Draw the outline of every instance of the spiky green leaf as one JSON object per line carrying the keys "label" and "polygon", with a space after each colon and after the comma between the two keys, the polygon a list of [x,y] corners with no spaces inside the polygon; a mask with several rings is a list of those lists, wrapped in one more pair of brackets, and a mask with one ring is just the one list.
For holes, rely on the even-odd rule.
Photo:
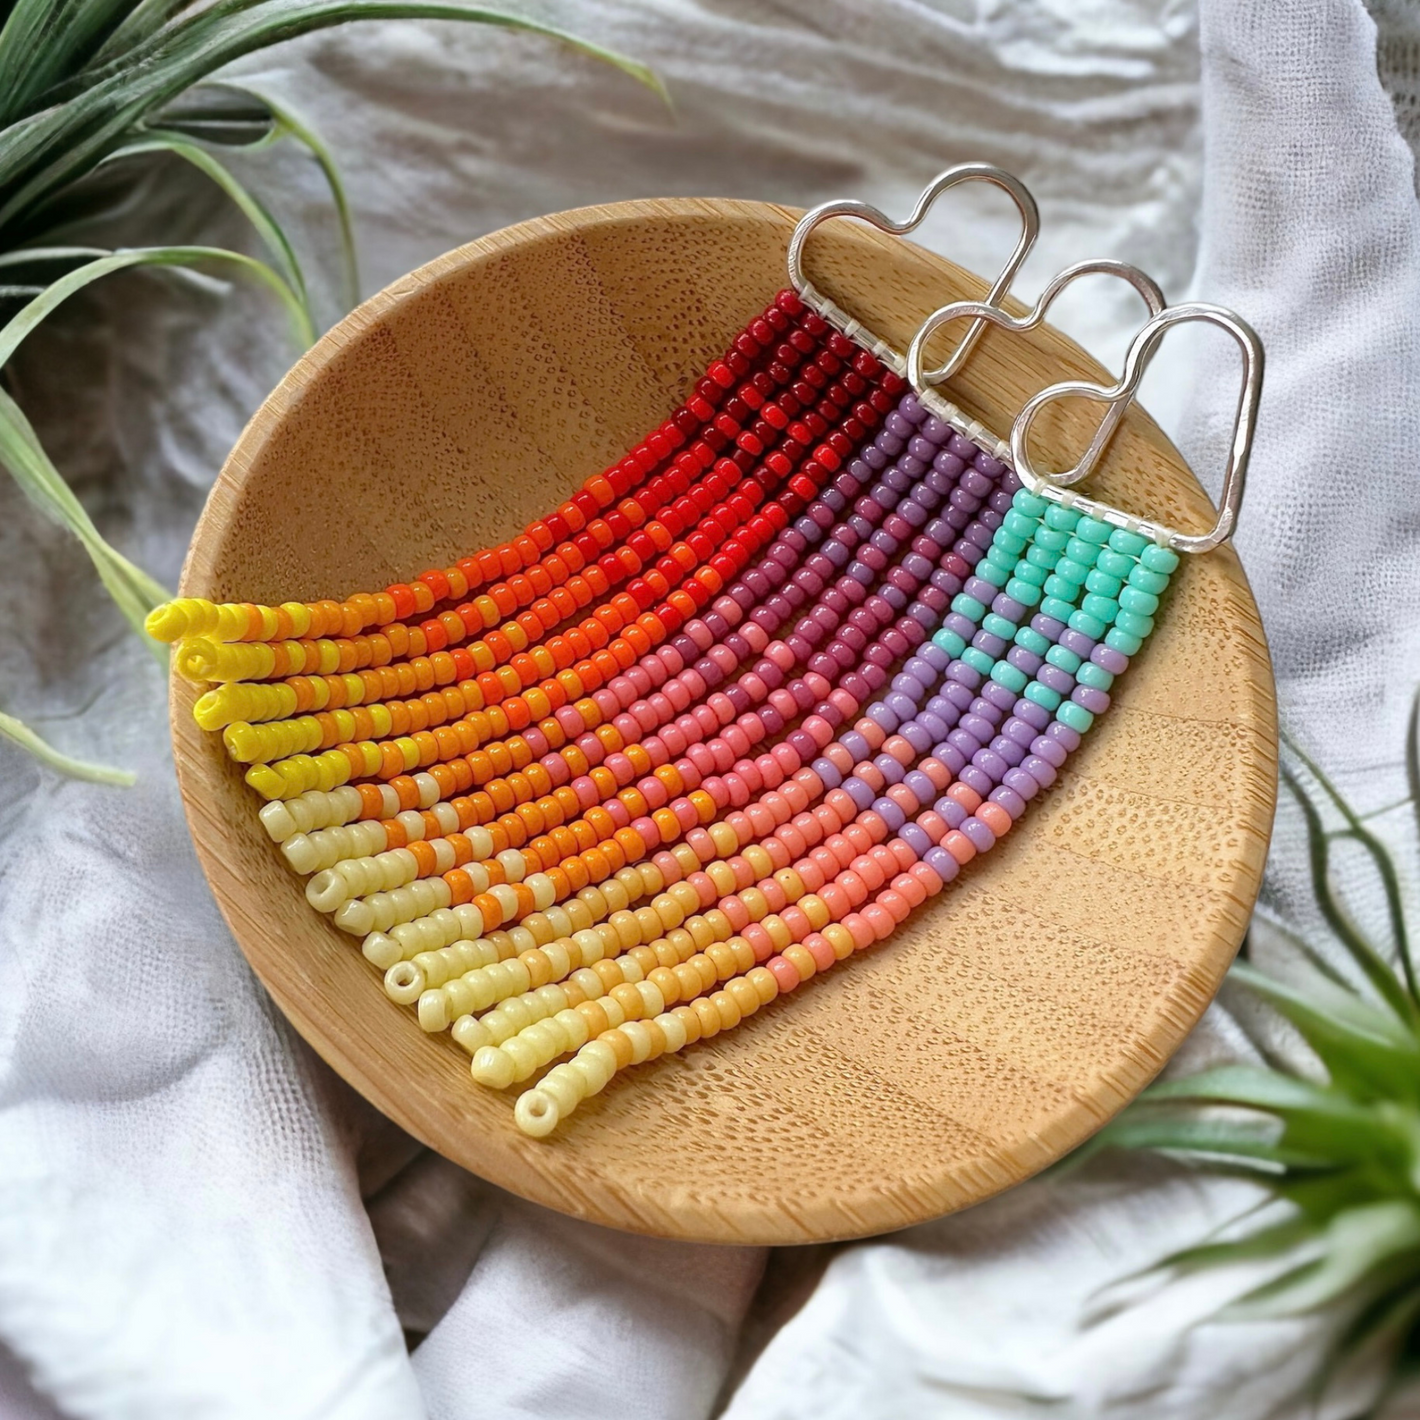
{"label": "spiky green leaf", "polygon": [[71,778],[118,787],[130,787],[137,777],[130,771],[95,764],[66,755],[52,747],[33,730],[16,718],[0,711],[0,735],[17,745],[41,762]]}

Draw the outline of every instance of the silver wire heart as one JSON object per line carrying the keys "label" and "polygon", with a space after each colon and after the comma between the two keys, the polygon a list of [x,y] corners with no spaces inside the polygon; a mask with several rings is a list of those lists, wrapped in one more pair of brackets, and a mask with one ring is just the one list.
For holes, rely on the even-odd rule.
{"label": "silver wire heart", "polygon": [[[931,372],[922,370],[926,344],[937,330],[957,319],[972,318],[996,324],[1013,333],[1025,333],[1040,325],[1054,300],[1074,281],[1094,273],[1114,276],[1129,283],[1142,297],[1152,318],[1166,307],[1162,291],[1149,275],[1131,264],[1111,259],[1097,259],[1078,262],[1059,272],[1042,292],[1031,311],[1017,318],[990,301],[957,301],[944,306],[927,318],[909,346],[906,358],[907,378],[920,393],[934,383]],[[1073,468],[1050,477],[1057,486],[1069,486],[1086,476],[1099,461],[1128,409],[1128,401],[1110,405],[1088,449]]]}
{"label": "silver wire heart", "polygon": [[[1109,388],[1088,381],[1069,381],[1050,386],[1036,394],[1023,406],[1012,427],[1010,443],[1013,465],[1024,487],[1041,497],[1075,508],[1104,521],[1133,530],[1184,553],[1207,552],[1228,539],[1235,532],[1254,432],[1263,374],[1264,354],[1258,335],[1237,313],[1209,303],[1193,302],[1164,309],[1142,328],[1130,345],[1121,379]],[[1081,397],[1115,406],[1132,401],[1150,357],[1168,330],[1177,325],[1197,321],[1217,325],[1233,336],[1242,354],[1242,377],[1216,522],[1206,534],[1189,534],[1070,492],[1036,470],[1029,459],[1028,445],[1031,424],[1046,405],[1064,398]]]}
{"label": "silver wire heart", "polygon": [[[798,223],[790,240],[787,260],[789,279],[799,295],[809,298],[816,294],[803,272],[803,252],[810,233],[823,222],[836,217],[855,217],[891,235],[902,236],[914,231],[923,221],[939,196],[954,186],[970,181],[983,181],[1003,189],[1012,198],[1021,217],[1022,229],[1015,249],[999,273],[986,298],[994,307],[1005,297],[1016,274],[1033,247],[1039,233],[1039,212],[1031,193],[1017,178],[992,164],[975,162],[956,165],[939,175],[923,190],[906,222],[894,222],[875,206],[854,200],[833,201],[811,209]],[[959,369],[986,329],[986,319],[977,319],[945,364],[926,376],[934,384],[946,379]]]}

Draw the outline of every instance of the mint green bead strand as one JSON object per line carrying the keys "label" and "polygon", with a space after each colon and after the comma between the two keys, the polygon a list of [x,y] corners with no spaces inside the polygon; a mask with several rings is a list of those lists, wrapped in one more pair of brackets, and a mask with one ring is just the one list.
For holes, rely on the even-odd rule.
{"label": "mint green bead strand", "polygon": [[1127,656],[1132,657],[1138,653],[1143,643],[1142,638],[1122,631],[1118,627],[1114,627],[1109,630],[1104,639],[1107,645]]}
{"label": "mint green bead strand", "polygon": [[1168,586],[1169,578],[1166,574],[1150,571],[1141,565],[1137,565],[1129,573],[1126,580],[1128,585],[1157,596],[1162,594]]}
{"label": "mint green bead strand", "polygon": [[1088,593],[1082,598],[1080,609],[1089,615],[1107,624],[1112,623],[1120,608],[1119,602],[1112,598],[1099,595],[1095,593]]}
{"label": "mint green bead strand", "polygon": [[1117,599],[1124,585],[1122,579],[1105,573],[1097,566],[1089,572],[1084,584],[1088,591],[1107,597]]}
{"label": "mint green bead strand", "polygon": [[1157,610],[1160,603],[1158,595],[1142,591],[1134,586],[1126,585],[1118,594],[1119,605],[1123,610],[1143,616],[1152,617]]}
{"label": "mint green bead strand", "polygon": [[1108,691],[1111,687],[1115,678],[1113,674],[1092,661],[1080,661],[1077,656],[1078,665],[1071,672],[1076,677],[1077,682],[1090,688]]}
{"label": "mint green bead strand", "polygon": [[1051,505],[1048,500],[1032,493],[1022,487],[1013,495],[1012,508],[1037,522],[1042,519]]}
{"label": "mint green bead strand", "polygon": [[1095,565],[1103,574],[1122,579],[1126,579],[1131,572],[1137,568],[1137,560],[1104,546],[1100,551]]}
{"label": "mint green bead strand", "polygon": [[947,628],[940,628],[931,638],[933,643],[946,654],[954,659],[960,658],[967,645],[966,641],[957,633]]}
{"label": "mint green bead strand", "polygon": [[1154,544],[1148,544],[1139,555],[1140,564],[1148,570],[1165,574],[1172,574],[1179,566],[1179,556],[1173,549]]}
{"label": "mint green bead strand", "polygon": [[1072,602],[1049,594],[1040,602],[1040,613],[1058,621],[1067,622],[1075,608]]}
{"label": "mint green bead strand", "polygon": [[1110,524],[1098,519],[1086,516],[1081,517],[1075,528],[1075,537],[1085,542],[1101,547],[1107,545],[1114,530]]}
{"label": "mint green bead strand", "polygon": [[1068,674],[1075,675],[1078,680],[1078,671],[1084,663],[1079,655],[1057,643],[1050,645],[1043,658]]}
{"label": "mint green bead strand", "polygon": [[1068,619],[1069,627],[1097,641],[1104,637],[1109,628],[1105,621],[1081,609],[1076,609]]}
{"label": "mint green bead strand", "polygon": [[1014,638],[1015,644],[1034,654],[1044,656],[1052,644],[1049,640],[1027,624],[1023,624],[1015,631]]}
{"label": "mint green bead strand", "polygon": [[989,673],[989,678],[1009,690],[1018,695],[1024,690],[1030,679],[1025,672],[1003,660],[997,660]]}
{"label": "mint green bead strand", "polygon": [[1109,546],[1115,553],[1136,559],[1152,544],[1140,534],[1121,528],[1114,528],[1109,537]]}

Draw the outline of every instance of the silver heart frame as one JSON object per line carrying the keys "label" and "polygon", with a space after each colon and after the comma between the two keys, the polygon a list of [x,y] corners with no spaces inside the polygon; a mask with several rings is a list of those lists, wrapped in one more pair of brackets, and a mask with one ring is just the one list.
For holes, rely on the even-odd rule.
{"label": "silver heart frame", "polygon": [[[1022,219],[1022,232],[1015,248],[987,294],[986,301],[994,307],[1005,297],[1017,272],[1032,249],[1039,234],[1039,212],[1033,197],[1021,181],[997,166],[979,161],[956,165],[937,176],[921,193],[908,219],[896,223],[873,205],[854,200],[831,201],[811,209],[796,225],[789,244],[787,260],[789,280],[800,296],[816,306],[818,294],[803,272],[803,256],[807,240],[816,227],[833,218],[850,217],[862,220],[890,235],[903,236],[917,229],[942,193],[967,181],[984,181],[1005,191],[1013,200]],[[943,366],[926,374],[930,383],[939,383],[958,371],[986,329],[988,321],[978,317]]]}
{"label": "silver heart frame", "polygon": [[[1130,284],[1144,300],[1150,317],[1157,317],[1166,304],[1161,288],[1149,275],[1131,264],[1112,259],[1092,259],[1075,263],[1059,272],[1044,289],[1032,309],[1022,316],[1013,316],[990,301],[959,301],[943,306],[926,319],[912,341],[906,354],[906,374],[913,387],[921,394],[936,382],[931,373],[922,369],[926,345],[936,331],[956,320],[967,318],[989,322],[1019,335],[1040,326],[1054,300],[1073,282],[1087,275],[1111,275]],[[1097,465],[1126,413],[1129,402],[1112,403],[1085,454],[1072,469],[1051,476],[1051,482],[1064,488],[1082,479]],[[1144,358],[1146,364],[1152,349]]]}
{"label": "silver heart frame", "polygon": [[[1208,552],[1230,538],[1236,528],[1255,429],[1264,368],[1264,349],[1255,331],[1236,313],[1211,303],[1195,302],[1165,308],[1141,329],[1130,346],[1121,378],[1111,388],[1087,381],[1067,381],[1045,388],[1025,403],[1012,426],[1010,441],[1012,463],[1023,486],[1036,495],[1137,533],[1184,554]],[[1232,336],[1242,353],[1242,376],[1216,521],[1207,533],[1190,534],[1078,495],[1037,471],[1029,459],[1028,443],[1032,423],[1046,405],[1064,398],[1081,397],[1121,407],[1134,399],[1146,365],[1166,333],[1174,326],[1195,321],[1216,325]]]}

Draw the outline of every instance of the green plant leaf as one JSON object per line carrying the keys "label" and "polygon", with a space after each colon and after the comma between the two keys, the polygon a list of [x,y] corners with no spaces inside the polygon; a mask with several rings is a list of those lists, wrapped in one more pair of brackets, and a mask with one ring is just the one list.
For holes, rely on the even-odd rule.
{"label": "green plant leaf", "polygon": [[1389,1109],[1361,1106],[1340,1091],[1276,1071],[1244,1066],[1224,1066],[1151,1087],[1143,1097],[1151,1102],[1226,1104],[1268,1113],[1284,1123],[1283,1143],[1289,1148],[1328,1158],[1336,1165],[1365,1162],[1392,1175],[1396,1187],[1405,1187],[1416,1140]]}
{"label": "green plant leaf", "polygon": [[1206,1156],[1232,1160],[1267,1174],[1280,1174],[1287,1168],[1329,1168],[1331,1162],[1323,1156],[1305,1156],[1288,1149],[1253,1122],[1198,1117],[1174,1111],[1161,1113],[1135,1107],[1096,1135],[1101,1147],[1109,1146]]}
{"label": "green plant leaf", "polygon": [[[47,457],[34,430],[12,398],[0,390],[0,463],[8,468],[28,497],[44,512],[75,535],[84,546],[103,583],[133,627],[163,664],[168,652],[147,637],[142,625],[148,611],[171,595],[159,584],[106,543],[75,495]],[[314,337],[302,304],[284,280],[266,264],[246,256],[216,248],[172,247],[120,251],[87,263],[54,282],[0,329],[0,369],[11,357],[20,344],[49,313],[76,291],[113,272],[139,266],[197,266],[213,262],[228,264],[258,277],[281,297],[307,344]]]}
{"label": "green plant leaf", "polygon": [[125,53],[137,48],[159,31],[170,19],[195,4],[197,0],[138,0],[125,20],[114,31],[95,55],[91,67],[99,67],[115,61]]}
{"label": "green plant leaf", "polygon": [[56,308],[77,291],[107,275],[129,268],[148,266],[199,267],[205,264],[230,265],[256,278],[275,292],[287,309],[303,345],[311,344],[315,337],[304,306],[286,281],[266,264],[254,258],[220,248],[193,246],[175,246],[120,250],[78,268],[58,279],[0,329],[0,369],[7,363],[23,340]]}
{"label": "green plant leaf", "polygon": [[86,781],[120,787],[130,787],[136,780],[136,776],[130,771],[98,765],[66,755],[53,748],[34,731],[16,718],[0,711],[0,735],[14,743],[42,762],[69,777]]}
{"label": "green plant leaf", "polygon": [[1243,962],[1235,962],[1229,976],[1278,1010],[1300,1033],[1322,1062],[1336,1087],[1368,1100],[1404,1099],[1414,1104],[1420,1097],[1420,1043],[1390,1011],[1376,1006],[1318,976],[1302,987],[1280,981]]}
{"label": "green plant leaf", "polygon": [[[1399,1350],[1420,1316],[1420,1289],[1412,1279],[1400,1286],[1382,1289],[1376,1298],[1360,1308],[1357,1313],[1332,1340],[1310,1388],[1318,1408],[1340,1368],[1364,1358],[1372,1370],[1393,1367]],[[1376,1414],[1382,1409],[1379,1405],[1370,1414]]]}
{"label": "green plant leaf", "polygon": [[359,302],[360,289],[358,256],[354,235],[353,218],[346,190],[334,155],[322,138],[296,110],[284,102],[272,98],[265,90],[246,83],[225,82],[220,86],[250,95],[266,107],[276,120],[276,132],[285,132],[309,150],[323,173],[335,208],[341,241],[344,279],[344,304],[348,310]]}
{"label": "green plant leaf", "polygon": [[1170,1270],[1185,1273],[1212,1267],[1267,1260],[1319,1240],[1320,1234],[1315,1224],[1302,1215],[1259,1228],[1243,1237],[1204,1243],[1174,1252],[1152,1266],[1149,1271]]}
{"label": "green plant leaf", "polygon": [[1313,892],[1326,921],[1376,991],[1401,1019],[1414,1022],[1418,1019],[1415,998],[1403,988],[1393,969],[1366,939],[1343,909],[1331,886],[1331,836],[1325,830],[1317,807],[1295,774],[1283,766],[1282,780],[1292,791],[1302,811],[1307,834]]}
{"label": "green plant leaf", "polygon": [[89,58],[127,14],[134,0],[16,0],[0,33],[0,124],[8,124],[36,106],[36,100],[51,86],[68,77]]}
{"label": "green plant leaf", "polygon": [[248,220],[276,259],[302,307],[307,325],[314,331],[315,323],[310,308],[304,276],[295,252],[283,229],[261,202],[253,196],[215,156],[182,135],[159,130],[146,130],[144,136],[115,150],[105,162],[148,153],[171,153],[197,168],[222,189]]}
{"label": "green plant leaf", "polygon": [[1398,1276],[1412,1269],[1420,1274],[1420,1210],[1414,1201],[1397,1199],[1372,1203],[1340,1213],[1331,1222],[1324,1235],[1325,1253],[1319,1260],[1307,1263],[1256,1289],[1229,1306],[1223,1314],[1232,1319],[1270,1318],[1308,1313],[1338,1300],[1388,1264]]}
{"label": "green plant leaf", "polygon": [[[1347,823],[1346,835],[1359,845],[1370,859],[1382,883],[1392,934],[1408,993],[1407,1008],[1400,1013],[1414,1023],[1420,1019],[1420,991],[1410,950],[1406,918],[1396,866],[1388,849],[1366,826],[1324,773],[1289,736],[1283,734],[1283,742],[1321,787]],[[1332,927],[1357,957],[1358,964],[1371,975],[1364,958],[1382,960],[1352,923],[1331,890],[1329,875],[1313,877],[1319,904]],[[1311,800],[1298,789],[1296,777],[1284,770],[1285,775],[1307,805]],[[1394,984],[1394,972],[1384,963],[1386,977]]]}
{"label": "green plant leaf", "polygon": [[110,546],[99,534],[90,517],[46,455],[34,431],[17,404],[0,389],[0,463],[8,469],[31,502],[59,525],[69,530],[85,548],[102,581],[134,630],[142,635],[161,665],[166,663],[167,652],[143,632],[143,620],[152,607],[168,599],[168,591]]}
{"label": "green plant leaf", "polygon": [[14,221],[37,202],[92,168],[143,116],[237,58],[309,32],[359,19],[431,18],[481,23],[545,35],[611,64],[665,97],[663,85],[647,66],[553,26],[502,11],[427,0],[222,0],[161,30],[132,51],[53,90],[51,106],[0,133],[0,230]]}

